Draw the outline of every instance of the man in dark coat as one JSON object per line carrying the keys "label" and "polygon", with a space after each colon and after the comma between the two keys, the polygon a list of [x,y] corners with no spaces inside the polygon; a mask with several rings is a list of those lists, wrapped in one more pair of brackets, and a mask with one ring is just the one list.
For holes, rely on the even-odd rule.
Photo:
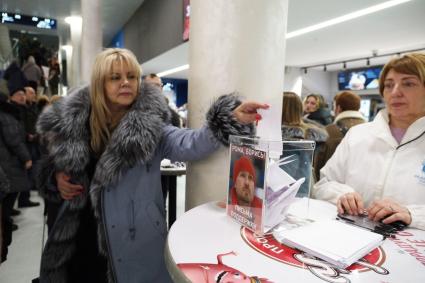
{"label": "man in dark coat", "polygon": [[[27,86],[23,89],[25,89],[26,102],[25,107],[20,107],[21,111],[24,112],[24,123],[26,134],[26,142],[31,158],[34,163],[38,160],[40,155],[39,150],[38,141],[35,127],[39,113],[37,105],[37,98],[36,93],[37,85],[34,81],[29,81]],[[35,188],[33,180],[33,172],[32,167],[28,172],[28,176],[29,186],[28,190],[20,193],[18,200],[18,207],[20,208],[38,206],[39,204],[38,202],[34,202],[30,200],[30,190]]]}

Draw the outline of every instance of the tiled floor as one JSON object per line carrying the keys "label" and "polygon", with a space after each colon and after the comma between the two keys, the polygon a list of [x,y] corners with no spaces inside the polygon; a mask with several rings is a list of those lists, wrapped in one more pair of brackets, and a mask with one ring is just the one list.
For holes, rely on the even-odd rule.
{"label": "tiled floor", "polygon": [[[13,233],[13,241],[9,249],[9,253],[7,261],[0,265],[0,283],[28,283],[37,276],[39,268],[41,253],[41,246],[43,230],[43,206],[21,209],[22,214],[14,218],[16,223],[20,228]],[[185,205],[185,176],[177,177],[177,217],[184,213]],[[34,192],[32,192],[31,200],[42,202],[42,199]]]}
{"label": "tiled floor", "polygon": [[[18,230],[14,231],[12,236],[13,238],[12,243],[9,247],[8,259],[0,267],[0,283],[29,283],[33,278],[37,277],[41,254],[41,249],[43,229],[43,212],[44,206],[42,205],[36,207],[20,209],[21,213],[19,216],[14,217],[14,222],[19,226]],[[41,202],[42,204],[42,200],[36,193],[32,193],[31,200]]]}

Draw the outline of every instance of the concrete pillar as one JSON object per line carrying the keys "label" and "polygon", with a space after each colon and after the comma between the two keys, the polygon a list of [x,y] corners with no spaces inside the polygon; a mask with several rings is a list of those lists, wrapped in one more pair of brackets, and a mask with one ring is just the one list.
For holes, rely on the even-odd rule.
{"label": "concrete pillar", "polygon": [[0,66],[4,71],[8,66],[13,56],[12,51],[11,40],[9,34],[9,28],[4,24],[0,24],[0,57],[1,61],[4,65]]}
{"label": "concrete pillar", "polygon": [[[284,71],[285,40],[288,6],[288,0],[269,0],[265,1],[257,0],[217,0],[213,1],[191,1],[191,26],[189,46],[189,60],[190,64],[189,79],[189,126],[193,128],[199,128],[205,121],[205,114],[214,98],[222,94],[237,91],[249,100],[263,101],[276,106],[277,111],[281,112]],[[212,156],[199,162],[191,162],[188,166],[187,175],[186,210],[211,200],[226,200],[229,181],[229,165],[228,148],[223,148]]]}
{"label": "concrete pillar", "polygon": [[68,87],[75,87],[80,84],[81,64],[81,39],[82,21],[81,17],[71,17],[67,19],[70,26],[71,44],[72,49],[68,47],[68,50],[72,50],[71,55],[72,53],[71,61],[67,61],[71,63],[68,74]]}
{"label": "concrete pillar", "polygon": [[95,57],[102,49],[102,40],[103,36],[102,29],[102,15],[101,10],[102,4],[102,0],[81,0],[81,6],[83,25],[82,25],[81,48],[81,83],[89,83],[91,75],[92,70],[92,66],[94,62]]}

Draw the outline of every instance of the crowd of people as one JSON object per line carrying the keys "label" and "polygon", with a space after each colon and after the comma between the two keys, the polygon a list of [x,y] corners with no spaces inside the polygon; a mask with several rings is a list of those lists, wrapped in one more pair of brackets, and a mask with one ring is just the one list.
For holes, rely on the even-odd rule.
{"label": "crowd of people", "polygon": [[[163,158],[185,161],[204,158],[219,148],[220,144],[227,145],[229,134],[253,135],[255,131],[254,123],[259,117],[257,109],[267,109],[268,105],[257,102],[243,102],[233,94],[220,96],[208,110],[206,126],[196,130],[181,128],[181,120],[161,94],[162,80],[153,73],[143,78],[139,63],[133,53],[125,49],[114,48],[102,51],[96,57],[89,86],[77,88],[65,98],[55,98],[36,94],[41,78],[33,57],[20,69],[16,61],[10,65],[4,76],[8,83],[9,95],[0,95],[0,155],[1,251],[2,261],[6,259],[8,246],[12,239],[14,204],[18,198],[18,207],[40,205],[29,199],[29,191],[36,186],[45,200],[49,226],[49,235],[42,254],[40,282],[172,282],[164,263],[163,252],[167,230],[165,220],[164,192],[161,188],[160,162]],[[322,95],[310,94],[302,101],[299,95],[292,92],[283,92],[281,129],[283,140],[299,139],[315,141],[316,147],[312,161],[312,175],[315,181],[302,188],[314,198],[328,201],[336,205],[338,213],[365,214],[372,220],[387,223],[401,221],[413,228],[425,229],[425,131],[425,54],[411,53],[392,60],[385,65],[379,80],[379,89],[386,106],[370,123],[360,113],[360,96],[347,90],[336,95],[333,102],[333,116]],[[234,166],[232,199],[235,203],[244,202],[254,207],[259,205],[253,192],[256,173],[249,161],[241,159]],[[52,62],[51,80],[59,75],[57,62]],[[243,185],[249,188],[243,199],[241,193]]]}
{"label": "crowd of people", "polygon": [[[19,209],[37,206],[41,204],[30,200],[30,190],[37,190],[35,184],[35,165],[40,157],[40,140],[36,130],[36,124],[39,114],[56,98],[42,94],[38,95],[37,92],[43,79],[42,71],[35,61],[34,56],[29,56],[27,62],[20,68],[17,61],[13,61],[5,71],[3,77],[6,82],[7,93],[0,92],[0,174],[4,177],[0,190],[1,224],[2,231],[1,244],[1,261],[5,261],[8,253],[8,248],[12,240],[12,232],[19,228],[14,222],[14,217],[22,213]],[[14,208],[16,203],[18,209]]]}

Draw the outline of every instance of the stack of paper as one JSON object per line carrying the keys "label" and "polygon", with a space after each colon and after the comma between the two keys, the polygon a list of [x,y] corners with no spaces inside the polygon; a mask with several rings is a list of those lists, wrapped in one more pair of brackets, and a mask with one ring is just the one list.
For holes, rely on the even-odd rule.
{"label": "stack of paper", "polygon": [[341,268],[345,268],[351,265],[377,247],[381,245],[384,239],[382,235],[354,226],[346,224],[340,221],[334,220],[327,220],[325,221],[317,221],[313,223],[284,232],[281,236],[279,240],[284,244],[295,248],[317,257],[334,265]]}

